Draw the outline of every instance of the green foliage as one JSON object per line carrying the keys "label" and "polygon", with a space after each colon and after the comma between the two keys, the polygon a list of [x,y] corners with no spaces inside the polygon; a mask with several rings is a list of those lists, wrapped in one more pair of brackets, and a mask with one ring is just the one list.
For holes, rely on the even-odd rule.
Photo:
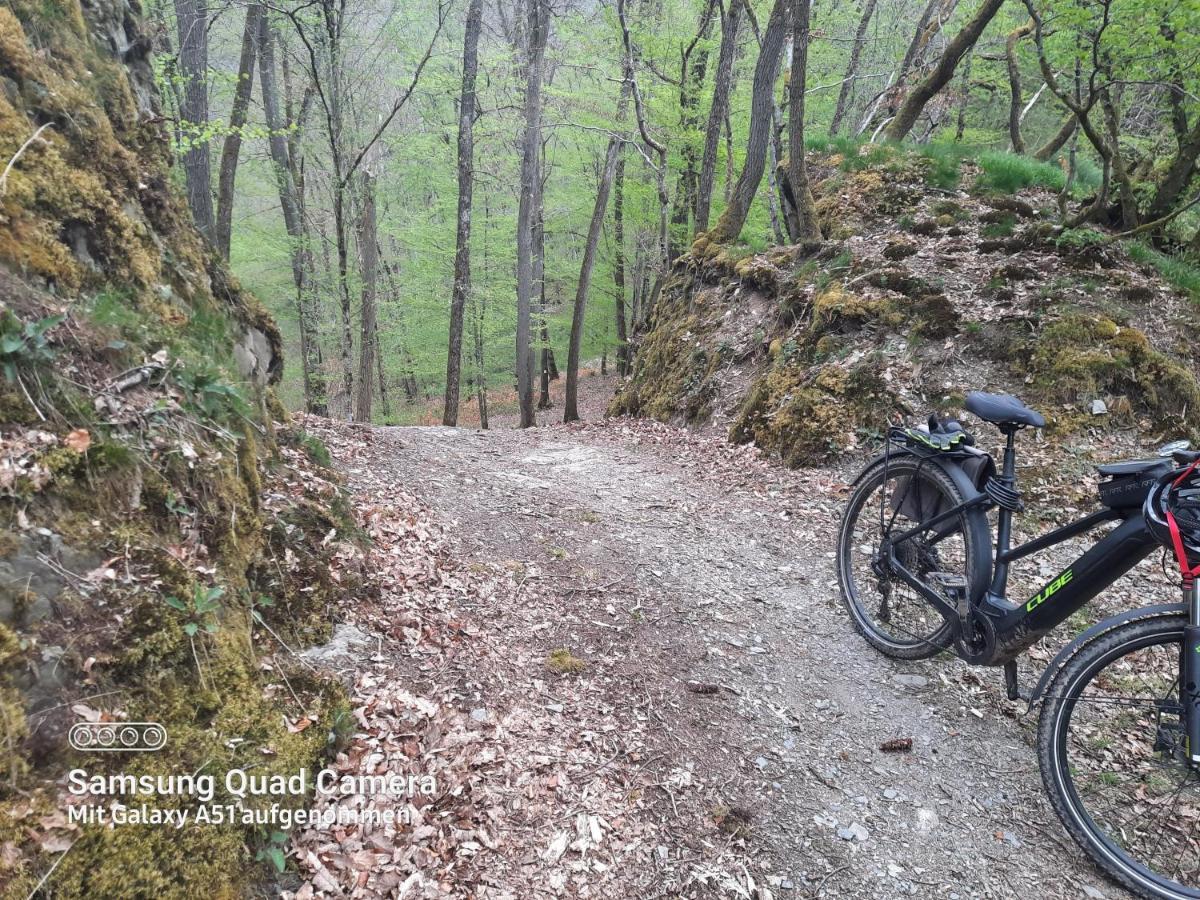
{"label": "green foliage", "polygon": [[166,597],[166,603],[186,616],[187,620],[182,626],[184,631],[189,637],[193,637],[201,630],[211,634],[219,630],[216,615],[221,605],[220,601],[225,592],[224,588],[217,586],[206,588],[198,584],[189,598],[185,599],[172,595]]}
{"label": "green foliage", "polygon": [[172,373],[173,382],[184,392],[186,398],[185,405],[204,417],[227,423],[236,417],[248,415],[250,408],[240,391],[223,379],[220,373],[208,368],[193,368],[181,366]]}
{"label": "green foliage", "polygon": [[7,310],[0,314],[0,365],[8,382],[16,382],[21,369],[29,369],[52,362],[56,356],[46,337],[47,332],[63,322],[65,317],[61,315],[47,317],[34,321],[23,323]]}
{"label": "green foliage", "polygon": [[1060,192],[1064,184],[1064,174],[1058,166],[1047,162],[1040,162],[1029,157],[1003,152],[989,151],[980,155],[977,161],[982,171],[976,182],[977,187],[987,190],[1010,194],[1029,187],[1040,187]]}
{"label": "green foliage", "polygon": [[1093,228],[1087,227],[1065,229],[1056,240],[1057,246],[1064,249],[1083,250],[1105,243],[1107,239],[1105,235]]}
{"label": "green foliage", "polygon": [[272,831],[265,845],[256,852],[256,861],[268,861],[277,873],[281,873],[285,871],[287,863],[285,850],[288,839],[287,833],[279,831]]}
{"label": "green foliage", "polygon": [[312,462],[327,468],[332,466],[332,459],[328,449],[320,438],[305,431],[299,429],[297,436],[298,443]]}
{"label": "green foliage", "polygon": [[960,185],[962,161],[970,155],[967,147],[950,142],[939,142],[920,146],[919,155],[928,162],[924,178],[929,185],[942,189],[953,190]]}

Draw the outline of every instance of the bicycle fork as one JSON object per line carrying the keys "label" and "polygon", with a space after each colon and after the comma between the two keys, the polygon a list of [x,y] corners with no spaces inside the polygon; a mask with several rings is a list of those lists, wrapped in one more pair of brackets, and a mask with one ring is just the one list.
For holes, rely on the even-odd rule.
{"label": "bicycle fork", "polygon": [[1187,753],[1193,767],[1200,767],[1200,580],[1189,578],[1183,589],[1189,617],[1184,633],[1180,692],[1184,715],[1184,727],[1187,738]]}

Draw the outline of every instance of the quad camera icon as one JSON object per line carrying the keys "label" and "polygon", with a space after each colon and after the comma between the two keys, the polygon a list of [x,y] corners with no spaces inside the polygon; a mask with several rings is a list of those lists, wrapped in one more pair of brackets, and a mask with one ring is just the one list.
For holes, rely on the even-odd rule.
{"label": "quad camera icon", "polygon": [[154,722],[86,723],[73,724],[68,735],[69,744],[76,750],[88,752],[145,752],[159,750],[166,744],[166,732],[162,725]]}

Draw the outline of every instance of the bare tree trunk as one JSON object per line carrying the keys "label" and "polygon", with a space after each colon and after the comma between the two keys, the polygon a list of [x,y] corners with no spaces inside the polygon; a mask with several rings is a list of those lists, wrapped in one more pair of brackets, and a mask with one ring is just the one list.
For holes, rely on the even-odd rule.
{"label": "bare tree trunk", "polygon": [[726,205],[731,201],[734,180],[733,172],[734,166],[734,152],[732,135],[731,118],[727,112],[724,123],[724,139],[726,154],[723,188],[723,198]]}
{"label": "bare tree trunk", "polygon": [[209,122],[207,82],[208,76],[208,0],[175,0],[179,45],[179,69],[184,82],[180,111],[182,135],[186,143],[182,161],[185,174],[188,199],[194,222],[202,234],[211,241],[215,236],[210,149],[205,131]]}
{"label": "bare tree trunk", "polygon": [[[655,306],[663,285],[669,265],[669,194],[666,184],[668,169],[667,145],[653,137],[650,132],[634,65],[636,56],[625,12],[625,0],[617,0],[617,12],[622,34],[625,70],[633,99],[639,134],[646,149],[642,151],[647,164],[654,171],[659,209],[659,216],[654,287],[645,303],[644,315],[648,315]],[[648,154],[652,151],[657,158],[657,164],[652,162]]]}
{"label": "bare tree trunk", "polygon": [[546,178],[545,163],[546,143],[543,139],[539,152],[534,205],[533,245],[533,273],[535,302],[533,312],[533,325],[538,335],[538,348],[534,354],[539,370],[539,391],[537,409],[549,409],[552,405],[550,394],[550,382],[559,377],[550,340],[547,311],[545,261],[544,191]]}
{"label": "bare tree trunk", "polygon": [[472,202],[474,173],[473,156],[473,125],[476,108],[476,81],[478,65],[478,44],[482,18],[482,0],[470,0],[465,27],[462,83],[458,127],[458,206],[455,263],[450,315],[447,369],[444,403],[443,425],[456,426],[459,402],[464,309],[470,289],[470,253]]}
{"label": "bare tree trunk", "polygon": [[1026,148],[1021,132],[1022,90],[1019,65],[1016,53],[1016,47],[1021,38],[1029,35],[1033,29],[1032,19],[1011,31],[1006,39],[1005,52],[1010,88],[1009,127],[1010,139],[1013,152],[1020,154],[1025,153]]}
{"label": "bare tree trunk", "polygon": [[378,261],[377,214],[375,176],[369,168],[364,167],[361,174],[362,207],[358,232],[358,242],[362,283],[359,373],[354,409],[354,421],[370,423],[374,390],[374,378],[377,328],[377,312],[376,308]]}
{"label": "bare tree trunk", "polygon": [[[699,126],[697,103],[705,78],[709,50],[701,41],[707,40],[716,4],[715,0],[706,0],[697,32],[692,41],[681,53],[679,104],[681,112],[680,130],[684,137],[682,148],[684,166],[677,184],[670,224],[676,226],[669,247],[669,261],[673,261],[681,253],[676,237],[687,234],[688,216],[696,211],[698,179],[696,153],[689,134]],[[691,57],[699,46],[699,51],[693,65]]]}
{"label": "bare tree trunk", "polygon": [[788,175],[792,196],[791,214],[788,218],[789,231],[793,240],[797,242],[821,241],[821,234],[806,167],[806,151],[804,141],[804,118],[808,47],[810,36],[810,20],[811,0],[791,0],[793,46],[789,96],[789,158]]}
{"label": "bare tree trunk", "polygon": [[949,43],[938,62],[926,77],[913,88],[885,133],[889,140],[902,141],[910,132],[928,102],[950,81],[961,58],[976,42],[984,30],[1002,6],[1005,0],[984,0],[975,14]]}
{"label": "bare tree trunk", "polygon": [[623,142],[618,149],[618,158],[614,172],[613,199],[614,256],[613,263],[614,295],[614,306],[616,325],[617,348],[616,355],[618,375],[623,377],[629,373],[629,352],[625,302],[626,287],[625,283],[624,222],[624,171]]}
{"label": "bare tree trunk", "polygon": [[853,42],[844,80],[841,85],[829,134],[834,135],[838,134],[854,89],[861,55],[865,45],[868,26],[877,4],[877,0],[867,0],[862,12]]}
{"label": "bare tree trunk", "polygon": [[1064,118],[1057,132],[1044,144],[1034,152],[1033,157],[1040,161],[1048,161],[1072,138],[1078,127],[1078,120],[1074,113],[1068,112]]}
{"label": "bare tree trunk", "polygon": [[280,116],[274,57],[274,37],[268,15],[260,16],[258,44],[260,84],[270,152],[286,230],[289,238],[291,263],[296,292],[301,348],[301,360],[306,411],[318,415],[327,415],[328,403],[325,379],[321,361],[314,267],[307,228],[302,209],[302,201],[293,177],[293,161],[290,156],[287,137],[288,125]]}
{"label": "bare tree trunk", "polygon": [[481,429],[487,430],[489,426],[488,418],[487,387],[484,350],[484,318],[486,310],[483,297],[477,294],[472,294],[471,304],[475,307],[472,323],[473,345],[474,352],[476,397]]}
{"label": "bare tree trunk", "polygon": [[1158,186],[1145,218],[1149,222],[1153,222],[1169,214],[1191,182],[1197,170],[1197,162],[1200,158],[1200,114],[1197,114],[1195,123],[1191,130],[1185,133],[1179,141],[1177,151]]}
{"label": "bare tree trunk", "polygon": [[726,209],[708,236],[714,243],[725,243],[736,240],[741,231],[759,187],[765,166],[768,144],[773,123],[773,97],[787,25],[788,0],[775,0],[770,18],[764,33],[759,58],[756,66],[752,90],[750,127],[747,142],[747,153],[743,168]]}
{"label": "bare tree trunk", "polygon": [[1108,139],[1112,152],[1111,162],[1113,169],[1113,175],[1117,183],[1123,228],[1127,230],[1135,228],[1139,225],[1138,205],[1134,192],[1133,181],[1120,150],[1119,140],[1121,126],[1120,113],[1117,107],[1117,101],[1112,95],[1112,89],[1105,88],[1101,94],[1101,104],[1108,132]]}
{"label": "bare tree trunk", "polygon": [[707,124],[697,191],[694,228],[697,234],[708,230],[718,153],[722,126],[729,109],[732,78],[737,48],[737,40],[743,0],[730,0],[728,9],[722,19],[722,37],[715,77],[714,91]]}
{"label": "bare tree trunk", "polygon": [[958,106],[955,139],[956,143],[962,141],[965,132],[967,111],[970,103],[971,73],[974,54],[974,47],[967,52],[961,79],[961,95]]}
{"label": "bare tree trunk", "polygon": [[[585,244],[574,303],[568,350],[563,423],[579,420],[577,401],[578,380],[582,335],[587,299],[597,248],[620,150],[624,137],[615,135],[609,140]],[[627,103],[628,79],[622,86],[617,116],[618,120],[623,120]]]}
{"label": "bare tree trunk", "polygon": [[384,356],[377,318],[373,337],[373,343],[377,365],[377,373],[381,410],[384,417],[390,416],[390,405],[383,361]]}
{"label": "bare tree trunk", "polygon": [[224,259],[229,260],[235,181],[242,139],[242,130],[245,125],[253,87],[253,77],[258,42],[259,22],[264,14],[262,3],[253,3],[247,7],[239,64],[238,78],[230,115],[229,130],[224,142],[218,174],[217,208],[215,234],[215,242],[218,251]]}
{"label": "bare tree trunk", "polygon": [[533,207],[541,142],[542,88],[544,54],[549,23],[549,10],[544,0],[529,0],[528,17],[528,47],[524,104],[524,133],[522,143],[520,198],[517,222],[517,296],[516,367],[518,398],[520,409],[520,428],[535,426],[533,396],[533,354],[531,348],[531,308],[534,288],[533,279]]}
{"label": "bare tree trunk", "polygon": [[912,39],[900,64],[896,81],[898,85],[902,83],[926,45],[930,37],[929,26],[935,11],[941,0],[928,0],[919,19]]}

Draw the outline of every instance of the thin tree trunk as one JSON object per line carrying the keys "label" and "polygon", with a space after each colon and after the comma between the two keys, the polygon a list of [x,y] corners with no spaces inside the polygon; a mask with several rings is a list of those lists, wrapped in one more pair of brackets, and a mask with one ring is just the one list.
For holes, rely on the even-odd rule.
{"label": "thin tree trunk", "polygon": [[1117,100],[1113,98],[1111,90],[1106,88],[1101,92],[1101,105],[1108,131],[1108,139],[1112,152],[1111,160],[1113,169],[1113,176],[1117,183],[1123,228],[1127,230],[1136,228],[1139,223],[1138,205],[1134,192],[1133,181],[1120,150],[1119,140],[1121,126],[1120,113],[1117,107]]}
{"label": "thin tree trunk", "polygon": [[473,161],[473,125],[476,108],[476,81],[478,65],[478,44],[482,18],[482,0],[470,0],[465,27],[462,83],[458,127],[458,202],[455,263],[450,315],[447,369],[444,403],[443,425],[456,426],[459,403],[464,309],[470,289],[470,259],[471,225],[474,168]]}
{"label": "thin tree trunk", "polygon": [[362,206],[358,234],[358,243],[360,254],[360,271],[362,282],[360,352],[358,382],[354,408],[354,420],[360,422],[370,422],[373,402],[377,325],[376,299],[377,295],[378,262],[377,211],[375,175],[364,166],[361,176]]}
{"label": "thin tree trunk", "polygon": [[1197,114],[1195,123],[1191,130],[1185,133],[1179,142],[1177,151],[1158,186],[1145,218],[1149,222],[1153,222],[1169,214],[1191,182],[1197,170],[1197,162],[1200,158],[1200,114]]}
{"label": "thin tree trunk", "polygon": [[475,314],[473,318],[473,342],[475,369],[476,397],[481,429],[487,430],[489,426],[488,417],[487,388],[484,349],[484,318],[486,310],[483,297],[473,293],[471,302],[475,309]]}
{"label": "thin tree trunk", "polygon": [[302,200],[293,177],[293,162],[290,158],[287,137],[288,125],[280,115],[275,70],[273,33],[268,16],[260,16],[258,46],[260,58],[259,71],[264,115],[268,132],[268,143],[285,225],[289,240],[292,270],[296,291],[301,350],[301,361],[306,411],[316,415],[328,415],[328,406],[325,378],[321,360],[316,294],[316,280],[306,221],[303,215]]}
{"label": "thin tree trunk", "polygon": [[186,143],[182,159],[189,203],[193,219],[200,232],[211,241],[215,236],[211,164],[209,143],[205,132],[209,123],[208,96],[208,0],[175,0],[179,46],[179,70],[184,82],[180,111],[182,134]]}
{"label": "thin tree trunk", "polygon": [[961,95],[958,106],[955,139],[956,143],[962,141],[965,132],[966,122],[966,116],[970,101],[971,73],[973,63],[974,47],[966,55],[961,81]]}
{"label": "thin tree trunk", "polygon": [[[681,51],[681,62],[679,86],[680,130],[684,137],[682,148],[684,166],[678,180],[670,221],[675,228],[669,245],[669,261],[676,259],[680,252],[677,238],[688,233],[687,225],[689,214],[694,215],[697,203],[698,174],[696,153],[689,134],[698,127],[698,96],[702,89],[707,69],[708,48],[700,42],[707,40],[716,4],[715,0],[706,0],[697,31],[691,43]],[[699,46],[699,51],[693,65],[692,56]]]}
{"label": "thin tree trunk", "polygon": [[789,96],[789,160],[788,173],[793,203],[788,225],[792,239],[797,242],[821,241],[821,235],[806,166],[806,152],[804,138],[805,95],[810,24],[811,0],[792,0],[793,46]]}
{"label": "thin tree trunk", "polygon": [[1021,38],[1029,35],[1034,27],[1031,19],[1010,32],[1006,39],[1005,52],[1010,89],[1009,126],[1010,140],[1013,152],[1021,154],[1027,150],[1021,133],[1021,112],[1023,100],[1019,64],[1016,53],[1016,47]]}
{"label": "thin tree trunk", "polygon": [[742,171],[734,188],[729,203],[708,238],[715,243],[726,243],[736,240],[742,229],[762,179],[773,122],[773,97],[787,25],[787,0],[775,0],[771,15],[764,33],[759,58],[756,66],[752,91],[750,128],[747,143],[747,152]]}
{"label": "thin tree trunk", "polygon": [[734,152],[732,135],[731,118],[727,112],[724,123],[724,140],[726,153],[723,189],[723,198],[726,205],[731,201],[734,179],[733,173],[734,167]]}
{"label": "thin tree trunk", "polygon": [[1040,161],[1048,161],[1072,138],[1078,127],[1078,121],[1076,115],[1072,112],[1068,112],[1064,118],[1058,130],[1047,142],[1034,152],[1033,157]]}
{"label": "thin tree trunk", "polygon": [[928,28],[934,13],[941,0],[928,0],[919,19],[912,39],[901,62],[896,81],[898,85],[902,83],[927,43],[929,36]]}
{"label": "thin tree trunk", "polygon": [[377,318],[373,338],[373,342],[377,364],[377,374],[381,411],[385,419],[390,416],[390,405],[386,382],[384,364],[383,360],[384,356]]}
{"label": "thin tree trunk", "polygon": [[[616,134],[609,140],[585,244],[574,303],[568,350],[563,423],[579,420],[577,403],[578,381],[582,335],[588,294],[597,249],[623,137]],[[628,80],[623,83],[617,114],[618,120],[623,120],[625,112]]]}
{"label": "thin tree trunk", "polygon": [[[737,48],[737,40],[743,0],[730,0],[729,7],[722,20],[722,36],[715,77],[714,91],[707,124],[700,171],[698,180],[694,227],[695,233],[702,233],[708,229],[722,125],[728,113],[733,72]],[[618,362],[619,372],[622,365]]]}
{"label": "thin tree trunk", "polygon": [[549,409],[552,405],[550,395],[550,381],[556,379],[558,375],[549,334],[546,293],[545,250],[544,193],[546,176],[545,171],[545,156],[546,144],[543,140],[539,152],[534,207],[533,246],[533,271],[535,303],[533,313],[533,325],[538,335],[538,348],[533,354],[539,370],[539,392],[537,409]]}
{"label": "thin tree trunk", "polygon": [[625,284],[624,221],[624,171],[623,142],[618,149],[618,158],[614,172],[613,199],[614,256],[613,261],[614,296],[614,306],[616,325],[617,348],[616,355],[618,375],[623,377],[629,374],[629,352],[625,304],[626,288]]}
{"label": "thin tree trunk", "polygon": [[949,43],[938,62],[926,77],[913,88],[886,131],[887,138],[894,141],[902,140],[908,135],[928,102],[950,81],[961,58],[976,42],[986,27],[1004,4],[1005,0],[984,0],[974,15]]}
{"label": "thin tree trunk", "polygon": [[533,354],[531,348],[531,308],[534,288],[533,279],[533,206],[541,141],[541,101],[544,57],[548,26],[549,11],[543,0],[529,0],[528,19],[528,47],[524,104],[524,133],[522,143],[520,198],[517,221],[517,294],[516,367],[518,398],[520,410],[520,427],[525,428],[535,425],[532,384],[533,380]]}
{"label": "thin tree trunk", "polygon": [[238,78],[230,115],[229,130],[223,145],[218,177],[216,225],[216,246],[223,259],[229,260],[236,173],[239,160],[243,129],[245,125],[253,87],[253,78],[258,40],[259,22],[264,14],[262,3],[253,3],[247,7],[239,64]]}
{"label": "thin tree trunk", "polygon": [[868,26],[877,4],[877,0],[867,0],[862,12],[853,42],[845,76],[840,88],[829,133],[836,136],[839,131],[855,86],[861,55],[865,45]]}

